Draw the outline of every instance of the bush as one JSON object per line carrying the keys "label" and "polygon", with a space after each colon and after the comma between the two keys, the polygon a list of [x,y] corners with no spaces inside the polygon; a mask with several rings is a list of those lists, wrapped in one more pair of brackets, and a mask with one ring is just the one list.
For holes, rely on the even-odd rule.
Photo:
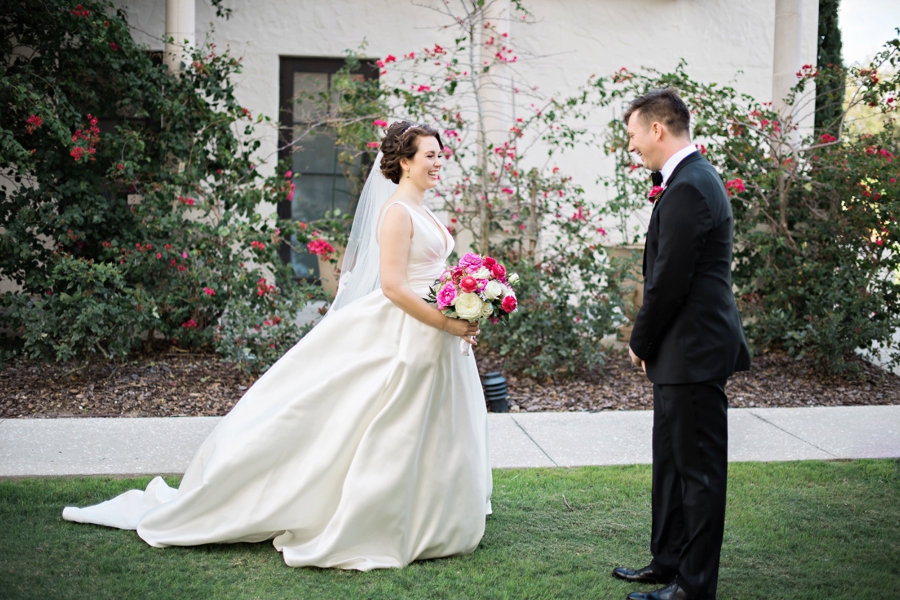
{"label": "bush", "polygon": [[23,354],[28,357],[66,361],[74,357],[100,354],[105,359],[122,359],[141,343],[138,333],[152,328],[160,319],[152,298],[145,291],[127,286],[124,278],[116,266],[65,256],[56,261],[52,275],[58,292],[47,291],[45,295],[33,298],[22,294],[7,294],[6,304],[10,320],[18,324],[23,339]]}
{"label": "bush", "polygon": [[[290,271],[276,256],[279,245],[296,232],[301,243],[307,235],[293,224],[281,224],[260,215],[259,208],[290,193],[291,178],[283,172],[264,180],[252,156],[259,146],[253,128],[271,126],[268,118],[252,115],[235,100],[231,78],[240,71],[240,60],[202,43],[176,77],[132,40],[124,13],[103,0],[86,0],[74,8],[66,1],[11,4],[0,19],[0,140],[0,176],[6,180],[0,188],[0,276],[15,281],[22,290],[5,296],[0,307],[1,324],[22,337],[6,341],[7,348],[50,361],[102,352],[120,358],[137,345],[138,336],[161,337],[187,349],[212,345],[218,321],[228,306],[255,301],[258,279],[275,277],[285,301],[278,309],[296,311],[318,294],[318,288],[291,283]],[[218,333],[217,346],[235,342],[226,330]],[[278,351],[296,340],[277,338]],[[257,352],[255,369],[268,366]],[[277,315],[286,322],[294,313]]]}
{"label": "bush", "polygon": [[[899,86],[900,40],[892,40],[869,67],[848,69],[805,66],[798,74],[798,83],[785,102],[799,114],[787,118],[766,104],[726,86],[698,83],[686,74],[683,63],[673,73],[620,73],[608,101],[623,103],[651,89],[672,86],[678,89],[691,109],[694,141],[725,179],[735,216],[735,249],[733,275],[736,295],[748,337],[757,350],[781,347],[798,359],[811,354],[821,368],[834,372],[855,371],[855,364],[850,359],[857,349],[869,349],[878,344],[891,348],[892,338],[900,325],[897,274],[900,270],[900,185],[897,180],[898,129],[896,119]],[[631,169],[624,124],[614,120],[607,149],[617,157],[618,176],[607,183],[616,190],[620,208],[637,210],[650,185],[645,170]],[[818,131],[800,132],[804,107],[814,105],[827,115],[834,114],[831,105],[808,98],[814,83],[822,90],[818,95],[833,96],[835,83],[845,81],[849,87],[848,101],[836,118],[816,120]],[[867,112],[864,126],[851,120],[862,108]],[[889,352],[894,365],[900,363],[900,348]]]}

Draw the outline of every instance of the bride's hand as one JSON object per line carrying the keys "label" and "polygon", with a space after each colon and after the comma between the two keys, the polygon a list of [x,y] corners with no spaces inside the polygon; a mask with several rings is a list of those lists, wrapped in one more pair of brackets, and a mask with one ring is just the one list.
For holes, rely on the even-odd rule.
{"label": "bride's hand", "polygon": [[477,345],[475,337],[480,331],[478,323],[471,323],[464,320],[451,318],[447,317],[444,326],[444,331],[456,336],[460,337],[468,343],[472,345]]}

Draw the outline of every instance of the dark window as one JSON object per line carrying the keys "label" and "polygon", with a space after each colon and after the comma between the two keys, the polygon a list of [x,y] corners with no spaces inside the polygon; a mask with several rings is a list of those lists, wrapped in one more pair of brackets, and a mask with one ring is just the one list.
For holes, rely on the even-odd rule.
{"label": "dark window", "polygon": [[[299,142],[299,149],[288,148],[282,151],[281,159],[291,159],[292,170],[300,176],[293,179],[296,186],[293,200],[280,202],[278,208],[279,217],[303,221],[308,221],[324,217],[326,212],[338,209],[345,213],[354,208],[359,190],[349,184],[346,168],[359,171],[351,174],[352,179],[358,181],[368,162],[359,160],[353,165],[343,165],[338,161],[339,149],[327,128],[315,125],[330,111],[335,100],[333,89],[333,75],[345,65],[344,59],[280,57],[280,118],[281,144],[285,145],[307,131],[311,133]],[[296,252],[286,245],[281,248],[282,259],[291,263],[298,278],[319,277],[316,257],[306,252]],[[377,78],[378,70],[373,61],[363,61],[356,75],[368,79]],[[329,98],[328,106],[305,98],[306,93]]]}

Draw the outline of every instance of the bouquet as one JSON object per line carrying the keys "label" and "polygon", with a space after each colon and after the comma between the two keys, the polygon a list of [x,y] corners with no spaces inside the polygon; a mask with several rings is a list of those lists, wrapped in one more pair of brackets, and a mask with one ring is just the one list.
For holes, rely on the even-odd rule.
{"label": "bouquet", "polygon": [[[472,253],[466,253],[457,266],[447,268],[430,288],[429,297],[425,300],[436,305],[439,310],[448,317],[462,319],[471,322],[486,320],[496,323],[507,317],[517,309],[517,300],[512,286],[520,279],[516,273],[507,275],[506,268],[493,258]],[[468,345],[465,348],[467,354]]]}

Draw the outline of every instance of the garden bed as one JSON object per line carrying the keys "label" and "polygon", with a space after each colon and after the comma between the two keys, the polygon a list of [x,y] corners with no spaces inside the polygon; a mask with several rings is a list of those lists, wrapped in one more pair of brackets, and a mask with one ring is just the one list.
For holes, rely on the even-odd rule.
{"label": "garden bed", "polygon": [[[0,418],[203,416],[225,415],[255,379],[213,354],[179,353],[156,351],[121,364],[91,363],[84,367],[30,362],[8,363],[0,373]],[[810,360],[796,361],[781,353],[771,353],[755,357],[751,371],[735,374],[727,388],[731,407],[778,407],[900,404],[900,377],[860,360],[860,375],[853,379],[824,376],[816,372]],[[652,389],[643,373],[631,365],[624,351],[614,351],[604,366],[571,380],[543,382],[508,374],[511,411],[571,411],[638,410],[652,408]],[[481,374],[497,369],[502,362],[497,355],[477,353]]]}

